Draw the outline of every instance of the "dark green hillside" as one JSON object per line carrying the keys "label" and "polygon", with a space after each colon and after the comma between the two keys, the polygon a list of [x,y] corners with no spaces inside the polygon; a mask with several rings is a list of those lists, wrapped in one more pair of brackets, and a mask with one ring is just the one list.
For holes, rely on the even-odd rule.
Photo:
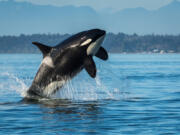
{"label": "dark green hillside", "polygon": [[[121,33],[117,34],[109,33],[107,35],[103,46],[110,52],[115,53],[167,53],[180,53],[180,35],[175,36],[173,35],[148,35],[140,36],[136,34],[130,35],[125,34]],[[66,35],[54,34],[32,34],[34,35],[30,35],[10,36],[1,36],[0,39],[0,44],[1,50],[0,48],[0,53],[38,53],[39,51],[35,46],[30,43],[33,41],[37,41],[52,46],[54,46],[63,40],[70,36],[71,35],[65,34]]]}

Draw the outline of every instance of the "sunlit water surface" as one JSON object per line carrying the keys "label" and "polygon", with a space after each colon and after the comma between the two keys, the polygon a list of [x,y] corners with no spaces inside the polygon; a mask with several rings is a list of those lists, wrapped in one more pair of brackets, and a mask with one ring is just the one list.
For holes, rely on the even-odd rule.
{"label": "sunlit water surface", "polygon": [[96,79],[92,79],[84,70],[71,81],[66,84],[59,92],[52,96],[52,100],[44,99],[39,101],[23,102],[22,100],[26,91],[31,84],[41,62],[42,56],[34,54],[1,54],[0,57],[0,134],[27,134],[38,134],[42,135],[49,134],[61,134],[74,134],[83,135],[87,134],[120,135],[130,135],[128,134],[137,135],[143,134],[148,135],[180,134],[180,54],[165,54],[161,55],[155,54],[151,55],[137,54],[125,55],[115,54],[111,54],[109,60],[105,62],[95,58],[98,71]]}

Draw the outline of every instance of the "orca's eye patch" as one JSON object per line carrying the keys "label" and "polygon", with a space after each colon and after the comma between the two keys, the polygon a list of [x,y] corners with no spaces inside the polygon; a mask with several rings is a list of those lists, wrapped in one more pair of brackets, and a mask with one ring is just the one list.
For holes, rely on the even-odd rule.
{"label": "orca's eye patch", "polygon": [[92,40],[93,39],[88,39],[84,41],[83,41],[80,46],[84,46],[89,44]]}

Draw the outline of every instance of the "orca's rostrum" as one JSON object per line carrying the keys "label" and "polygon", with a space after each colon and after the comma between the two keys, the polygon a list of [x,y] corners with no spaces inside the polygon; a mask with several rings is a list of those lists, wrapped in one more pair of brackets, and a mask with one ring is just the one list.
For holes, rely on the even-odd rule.
{"label": "orca's rostrum", "polygon": [[93,30],[84,31],[76,34],[70,37],[54,47],[50,47],[37,42],[33,42],[33,44],[37,46],[41,51],[43,54],[43,59],[39,69],[30,87],[27,92],[27,98],[38,97],[47,97],[51,94],[54,93],[65,84],[68,80],[72,78],[83,69],[85,69],[89,75],[93,78],[95,78],[96,74],[96,66],[94,62],[92,57],[95,56],[103,60],[107,60],[108,59],[108,55],[104,48],[101,45],[104,39],[106,33],[104,30],[96,29],[91,29]]}

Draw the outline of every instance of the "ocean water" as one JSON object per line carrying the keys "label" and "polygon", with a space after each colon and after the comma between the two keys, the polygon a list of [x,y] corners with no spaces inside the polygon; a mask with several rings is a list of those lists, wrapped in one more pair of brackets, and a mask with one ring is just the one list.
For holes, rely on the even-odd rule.
{"label": "ocean water", "polygon": [[85,71],[83,71],[72,80],[65,85],[59,92],[51,96],[51,99],[45,99],[37,101],[26,102],[22,100],[28,88],[31,84],[41,62],[42,56],[37,54],[0,54],[0,134],[11,134],[9,135],[23,134],[30,135],[28,134],[44,135],[48,134],[55,135],[71,134],[84,135],[88,134],[111,135],[172,135],[180,134],[180,54],[165,54],[161,55],[157,54],[110,54],[110,57],[108,61],[102,61],[96,58],[95,59],[98,71],[96,79],[91,79]]}

